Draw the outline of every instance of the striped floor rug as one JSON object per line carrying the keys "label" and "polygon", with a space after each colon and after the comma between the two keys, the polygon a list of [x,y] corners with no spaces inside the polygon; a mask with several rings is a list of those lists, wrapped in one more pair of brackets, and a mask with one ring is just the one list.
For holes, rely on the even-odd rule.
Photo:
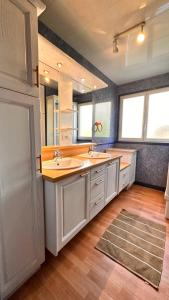
{"label": "striped floor rug", "polygon": [[163,225],[154,222],[129,212],[123,209],[117,217],[106,230],[96,246],[96,248],[107,255],[111,258],[125,267],[129,270],[143,279],[157,289],[158,289],[160,282],[163,264],[163,260],[165,247],[166,227]]}

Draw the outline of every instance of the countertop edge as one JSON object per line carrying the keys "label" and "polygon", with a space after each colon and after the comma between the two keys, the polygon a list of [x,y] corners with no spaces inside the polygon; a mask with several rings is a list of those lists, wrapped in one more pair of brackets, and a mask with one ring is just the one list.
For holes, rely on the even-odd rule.
{"label": "countertop edge", "polygon": [[125,163],[123,166],[123,162],[121,166],[120,164],[120,171],[121,171],[131,166],[131,163]]}
{"label": "countertop edge", "polygon": [[44,181],[56,182],[61,181],[61,180],[71,176],[74,175],[79,174],[77,173],[82,173],[100,165],[105,164],[114,160],[119,159],[119,161],[122,156],[123,155],[121,155],[117,155],[116,157],[112,157],[107,159],[103,161],[98,162],[93,165],[87,166],[82,168],[72,169],[72,172],[64,174],[54,178],[55,177],[46,176],[48,175],[43,174],[43,169],[42,172],[42,177]]}

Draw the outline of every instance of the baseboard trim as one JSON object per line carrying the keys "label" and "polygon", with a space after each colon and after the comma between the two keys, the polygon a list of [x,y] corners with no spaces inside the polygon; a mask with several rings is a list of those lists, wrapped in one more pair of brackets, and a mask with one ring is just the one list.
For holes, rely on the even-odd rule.
{"label": "baseboard trim", "polygon": [[151,188],[162,191],[165,191],[165,187],[160,187],[158,186],[145,183],[139,181],[135,181],[135,185],[136,184],[146,187]]}

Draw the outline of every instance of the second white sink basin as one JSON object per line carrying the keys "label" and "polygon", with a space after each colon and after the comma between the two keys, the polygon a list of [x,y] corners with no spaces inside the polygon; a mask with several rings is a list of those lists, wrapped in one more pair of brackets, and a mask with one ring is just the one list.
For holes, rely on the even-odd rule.
{"label": "second white sink basin", "polygon": [[91,159],[103,159],[110,158],[111,156],[110,154],[106,153],[92,151],[92,152],[79,155],[81,157]]}
{"label": "second white sink basin", "polygon": [[63,158],[56,160],[55,158],[54,160],[44,161],[42,164],[42,168],[47,169],[54,169],[52,170],[57,169],[55,170],[59,169],[61,170],[62,169],[71,169],[80,167],[84,164],[83,163],[81,160],[73,158],[65,157],[67,158]]}

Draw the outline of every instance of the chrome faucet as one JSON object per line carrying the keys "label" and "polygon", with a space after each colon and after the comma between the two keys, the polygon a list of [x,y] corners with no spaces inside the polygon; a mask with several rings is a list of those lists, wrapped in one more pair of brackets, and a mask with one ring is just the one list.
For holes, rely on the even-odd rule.
{"label": "chrome faucet", "polygon": [[94,150],[94,146],[92,145],[90,146],[89,147],[88,154],[92,156]]}
{"label": "chrome faucet", "polygon": [[60,150],[59,149],[55,151],[54,152],[54,161],[56,161],[59,166],[59,161],[62,157]]}

